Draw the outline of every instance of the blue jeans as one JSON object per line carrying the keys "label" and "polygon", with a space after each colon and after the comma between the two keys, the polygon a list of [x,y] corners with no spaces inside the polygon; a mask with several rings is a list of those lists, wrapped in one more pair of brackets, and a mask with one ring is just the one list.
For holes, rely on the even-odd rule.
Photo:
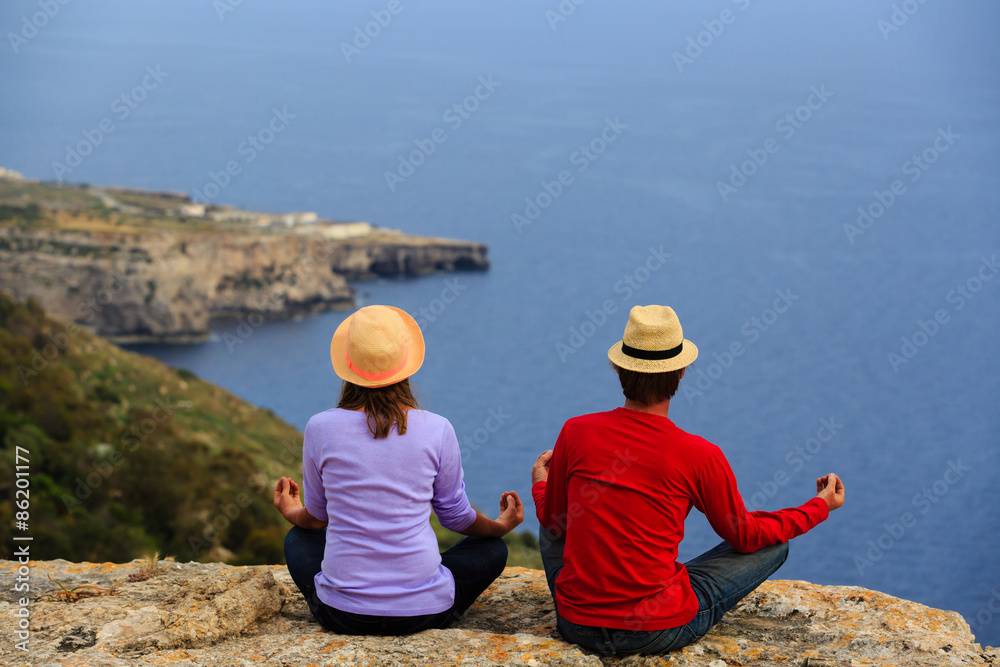
{"label": "blue jeans", "polygon": [[[762,583],[784,563],[788,554],[788,543],[775,544],[748,554],[738,552],[726,542],[722,542],[711,550],[685,563],[691,584],[699,603],[699,609],[695,617],[686,625],[668,629],[647,631],[615,629],[580,625],[568,621],[557,614],[557,629],[564,639],[603,656],[638,654],[655,655],[679,649],[700,639],[722,619],[723,615]],[[539,534],[542,559],[548,584],[554,601],[556,579],[563,566],[562,557],[565,540],[555,538],[543,526]]]}
{"label": "blue jeans", "polygon": [[451,608],[436,614],[413,616],[383,616],[348,613],[325,604],[317,595],[314,579],[321,569],[326,542],[326,529],[303,529],[294,525],[286,536],[284,543],[285,558],[290,575],[304,597],[313,615],[326,629],[341,634],[368,635],[405,635],[431,628],[445,628],[460,619],[476,599],[504,570],[507,558],[507,548],[502,539],[467,537],[442,554],[442,564],[452,572],[455,582],[455,601]]}

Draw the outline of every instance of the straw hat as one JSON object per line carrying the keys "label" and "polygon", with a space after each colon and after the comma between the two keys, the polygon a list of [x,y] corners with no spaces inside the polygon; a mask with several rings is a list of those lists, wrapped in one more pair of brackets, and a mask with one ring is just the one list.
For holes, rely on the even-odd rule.
{"label": "straw hat", "polygon": [[622,340],[611,347],[608,352],[609,359],[620,368],[645,373],[659,373],[677,370],[691,364],[698,356],[698,349],[691,341],[684,339],[679,319],[672,308],[658,305],[636,306],[631,309]]}
{"label": "straw hat", "polygon": [[425,349],[424,340],[419,327],[413,318],[403,310],[391,306],[374,305],[361,308],[341,323],[333,335],[331,343],[331,359],[335,372],[341,379],[359,386],[371,388],[384,387],[401,381],[413,375],[420,367],[424,359]]}

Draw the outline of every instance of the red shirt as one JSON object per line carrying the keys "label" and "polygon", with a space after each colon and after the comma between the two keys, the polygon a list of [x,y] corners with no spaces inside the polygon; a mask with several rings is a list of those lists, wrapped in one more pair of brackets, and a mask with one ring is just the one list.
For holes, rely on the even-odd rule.
{"label": "red shirt", "polygon": [[815,497],[801,506],[773,512],[747,512],[730,466],[718,446],[680,429],[666,417],[620,408],[613,411],[579,416],[566,422],[555,444],[547,482],[534,483],[532,491],[539,523],[566,540],[562,570],[557,578],[556,593],[560,616],[579,625],[635,630],[656,630],[677,627],[693,620],[699,605],[684,566],[676,561],[684,530],[684,521],[693,506],[706,515],[713,529],[739,552],[748,552],[801,535],[829,516],[825,501]]}

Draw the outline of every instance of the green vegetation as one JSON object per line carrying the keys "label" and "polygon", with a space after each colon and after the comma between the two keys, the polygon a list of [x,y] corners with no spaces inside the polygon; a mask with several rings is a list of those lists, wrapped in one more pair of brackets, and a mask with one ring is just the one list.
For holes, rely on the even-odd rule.
{"label": "green vegetation", "polygon": [[[288,525],[272,506],[273,484],[282,475],[301,478],[301,433],[266,409],[259,409],[184,370],[173,369],[147,357],[125,351],[75,326],[50,320],[36,302],[18,303],[0,294],[0,542],[10,544],[15,523],[15,447],[30,462],[30,529],[32,558],[125,562],[155,551],[173,554],[180,560],[221,560],[236,564],[284,563],[282,545]],[[537,545],[529,533],[509,536],[510,564],[540,568]],[[444,549],[461,537],[434,526]]]}
{"label": "green vegetation", "polygon": [[100,200],[95,196],[89,193],[89,185],[64,185],[56,183],[41,183],[33,181],[6,179],[0,178],[0,200],[5,204],[23,206],[29,203],[38,203],[43,208],[83,209],[101,206]]}
{"label": "green vegetation", "polygon": [[37,203],[30,203],[24,206],[5,204],[0,204],[0,223],[13,223],[20,222],[29,225],[35,225],[43,220],[42,210]]}
{"label": "green vegetation", "polygon": [[14,518],[14,448],[20,446],[31,464],[30,530],[33,558],[123,562],[155,550],[175,554],[182,560],[224,560],[235,563],[282,563],[282,542],[287,526],[271,505],[272,480],[282,475],[297,475],[301,452],[301,436],[292,426],[206,382],[110,344],[77,327],[50,321],[35,302],[19,304],[0,294],[0,497],[8,501],[0,505],[0,539],[9,544]]}
{"label": "green vegetation", "polygon": [[170,211],[178,205],[189,201],[187,195],[181,193],[159,192],[131,190],[109,187],[103,188],[103,190],[121,204],[141,209],[145,212],[155,215],[169,215]]}
{"label": "green vegetation", "polygon": [[252,232],[256,231],[244,224],[219,223],[203,219],[183,219],[172,212],[178,205],[189,201],[184,194],[123,189],[114,187],[94,187],[84,184],[67,184],[0,178],[0,226],[17,225],[27,227],[44,225],[52,229],[90,231],[112,231],[126,233],[141,233],[153,230],[216,231],[222,230]]}
{"label": "green vegetation", "polygon": [[[97,260],[111,258],[117,255],[122,249],[117,246],[43,238],[12,236],[14,237],[0,237],[0,250],[17,253],[41,253],[71,257],[84,257]],[[130,260],[152,262],[147,252],[141,249],[135,248],[130,251]]]}

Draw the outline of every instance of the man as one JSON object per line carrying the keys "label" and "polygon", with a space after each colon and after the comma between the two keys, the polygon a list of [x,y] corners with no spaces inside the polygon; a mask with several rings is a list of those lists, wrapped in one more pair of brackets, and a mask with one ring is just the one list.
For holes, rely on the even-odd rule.
{"label": "man", "polygon": [[[772,512],[747,512],[732,471],[720,448],[680,429],[668,417],[669,406],[686,368],[698,355],[697,347],[684,337],[675,311],[665,306],[632,307],[623,338],[607,352],[627,398],[624,407],[567,420],[553,449],[540,454],[532,470],[532,493],[539,522],[542,558],[557,612],[557,629],[565,639],[602,655],[657,654],[681,648],[704,636],[727,612],[777,570],[787,557],[787,541],[812,529],[844,502],[844,486],[834,473],[816,480],[817,495],[799,507]],[[682,565],[676,561],[686,517],[692,506],[703,512],[724,543]]]}

